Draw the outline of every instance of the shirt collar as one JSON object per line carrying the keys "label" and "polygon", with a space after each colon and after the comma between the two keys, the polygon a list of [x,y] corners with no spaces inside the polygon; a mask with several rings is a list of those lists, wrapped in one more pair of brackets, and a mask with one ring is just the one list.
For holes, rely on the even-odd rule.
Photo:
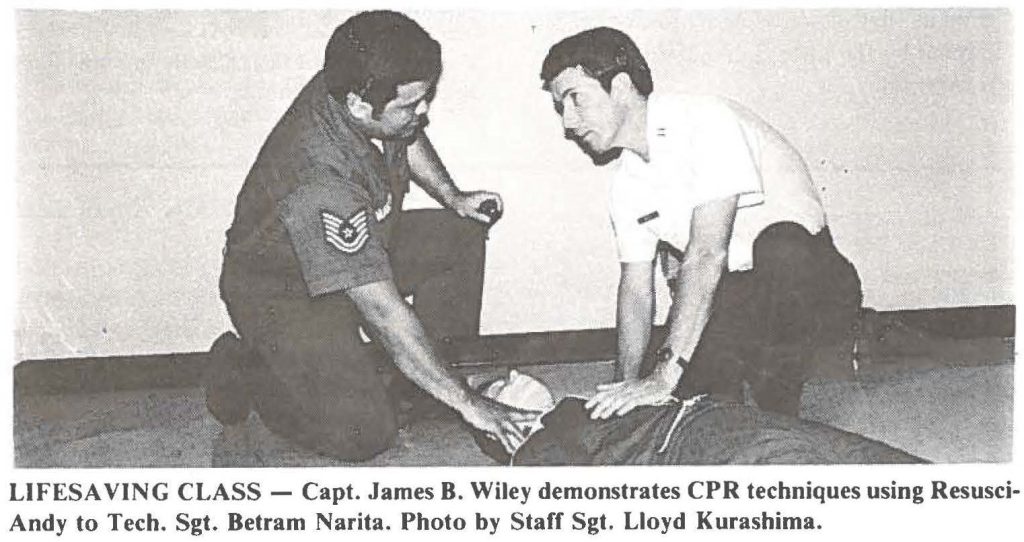
{"label": "shirt collar", "polygon": [[659,147],[668,135],[668,128],[666,124],[667,119],[662,110],[662,101],[659,96],[652,94],[647,98],[647,113],[646,134],[648,146],[648,153],[653,157],[655,148]]}

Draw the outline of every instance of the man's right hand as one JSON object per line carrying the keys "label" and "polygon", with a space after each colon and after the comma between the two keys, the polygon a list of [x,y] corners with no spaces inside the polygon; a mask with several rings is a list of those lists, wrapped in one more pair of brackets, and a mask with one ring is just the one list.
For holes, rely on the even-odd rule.
{"label": "man's right hand", "polygon": [[607,419],[613,416],[622,416],[639,406],[658,405],[673,401],[672,392],[683,375],[683,369],[675,363],[659,363],[651,373],[643,378],[598,385],[596,394],[586,402],[585,408],[589,410],[591,419]]}
{"label": "man's right hand", "polygon": [[520,410],[503,404],[480,395],[473,394],[467,404],[460,412],[466,422],[499,441],[509,453],[513,453],[525,440],[526,436],[523,428],[534,422],[539,416],[540,412]]}
{"label": "man's right hand", "polygon": [[380,281],[346,290],[348,295],[377,334],[401,371],[425,391],[458,411],[469,424],[499,440],[508,451],[514,451],[525,439],[522,428],[536,420],[540,413],[519,410],[486,398],[466,388],[454,378],[436,354],[416,314],[400,295],[393,281]]}

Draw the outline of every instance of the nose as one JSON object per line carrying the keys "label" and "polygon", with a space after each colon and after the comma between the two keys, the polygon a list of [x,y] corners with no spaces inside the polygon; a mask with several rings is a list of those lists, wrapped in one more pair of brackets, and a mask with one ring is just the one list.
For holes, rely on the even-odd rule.
{"label": "nose", "polygon": [[562,113],[562,126],[565,130],[575,136],[575,132],[581,127],[583,123],[580,115],[571,108],[566,108]]}
{"label": "nose", "polygon": [[422,100],[417,106],[414,113],[418,116],[422,116],[426,114],[429,110],[429,104],[426,100]]}
{"label": "nose", "polygon": [[566,107],[562,113],[562,120],[563,128],[567,131],[573,131],[579,127],[580,119],[572,107]]}

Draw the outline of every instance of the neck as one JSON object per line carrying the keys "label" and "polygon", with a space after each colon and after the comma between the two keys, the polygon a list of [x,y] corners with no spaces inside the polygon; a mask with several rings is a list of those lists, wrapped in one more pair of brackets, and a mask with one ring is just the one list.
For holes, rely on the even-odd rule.
{"label": "neck", "polygon": [[639,156],[645,161],[649,161],[649,151],[647,137],[647,108],[648,102],[646,98],[637,95],[633,100],[628,101],[625,105],[625,113],[623,122],[616,135],[615,146],[631,151]]}

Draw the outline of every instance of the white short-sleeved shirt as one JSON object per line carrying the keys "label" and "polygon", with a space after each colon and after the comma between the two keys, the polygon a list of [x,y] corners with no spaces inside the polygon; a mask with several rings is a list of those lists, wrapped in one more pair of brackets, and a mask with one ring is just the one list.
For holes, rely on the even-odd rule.
{"label": "white short-sleeved shirt", "polygon": [[[730,241],[728,263],[730,271],[744,270],[752,268],[752,245],[758,233],[773,222],[792,221],[802,224],[813,234],[824,226],[823,210],[801,160],[776,133],[760,119],[721,98],[707,96],[651,95],[647,108],[647,137],[650,161],[646,162],[632,151],[623,151],[610,187],[610,211],[621,262],[651,261],[655,258],[658,241],[665,241],[683,252],[688,245],[693,209],[710,201],[738,195],[738,208]],[[767,175],[764,162],[766,158],[773,162]],[[799,163],[799,171],[794,171],[793,162]],[[784,147],[788,152],[777,152]]]}

